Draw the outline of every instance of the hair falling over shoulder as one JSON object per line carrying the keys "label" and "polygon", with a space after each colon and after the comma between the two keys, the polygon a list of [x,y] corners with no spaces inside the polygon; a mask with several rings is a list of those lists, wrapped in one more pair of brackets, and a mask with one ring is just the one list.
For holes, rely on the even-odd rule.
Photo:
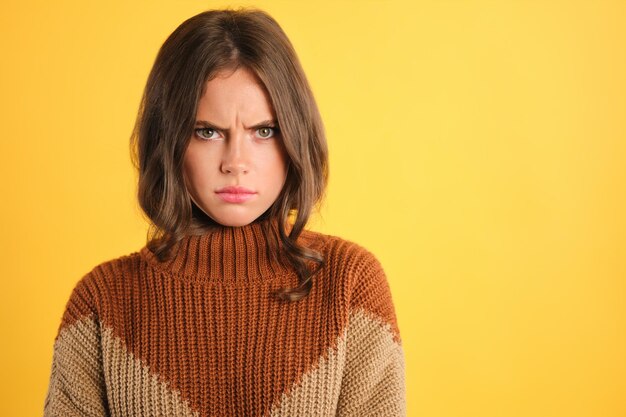
{"label": "hair falling over shoulder", "polygon": [[[280,237],[288,259],[298,273],[299,284],[294,288],[284,288],[276,295],[283,300],[296,301],[310,293],[313,275],[325,262],[320,253],[297,242],[314,208],[320,204],[324,196],[328,179],[328,154],[324,126],[310,86],[292,44],[277,22],[264,11],[253,8],[206,10],[186,20],[175,29],[160,48],[146,83],[130,142],[132,162],[138,172],[137,196],[141,208],[149,220],[148,247],[161,261],[168,258],[174,245],[186,235],[203,233],[219,225],[193,205],[184,183],[182,164],[185,151],[193,132],[198,101],[202,96],[205,83],[221,71],[245,67],[255,72],[267,89],[276,113],[288,158],[288,169],[286,182],[277,200],[260,218],[278,219]],[[290,233],[285,230],[291,213],[294,218]]]}

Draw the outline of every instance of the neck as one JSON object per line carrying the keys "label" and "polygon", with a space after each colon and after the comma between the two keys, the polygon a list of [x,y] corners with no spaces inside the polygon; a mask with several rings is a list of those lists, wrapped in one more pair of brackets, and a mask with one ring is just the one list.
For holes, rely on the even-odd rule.
{"label": "neck", "polygon": [[[293,268],[288,261],[278,230],[279,223],[275,218],[256,221],[247,225],[238,227],[230,226],[218,226],[198,235],[187,235],[172,248],[172,255],[170,259],[160,263],[155,255],[145,246],[140,253],[155,267],[164,272],[195,279],[239,283],[250,281],[262,281],[278,275],[293,273]],[[289,233],[291,226],[287,224],[286,233]]]}

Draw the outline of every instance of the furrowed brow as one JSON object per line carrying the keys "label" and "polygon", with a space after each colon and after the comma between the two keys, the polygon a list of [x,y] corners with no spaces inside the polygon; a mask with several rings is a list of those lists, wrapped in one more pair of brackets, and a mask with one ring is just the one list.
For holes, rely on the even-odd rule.
{"label": "furrowed brow", "polygon": [[[200,120],[196,120],[196,126],[200,126],[209,128],[221,131],[226,131],[229,129],[222,127],[218,126],[214,123],[208,121]],[[270,127],[275,127],[278,123],[273,119],[269,119],[262,121],[246,128],[249,129],[254,129],[267,126]]]}

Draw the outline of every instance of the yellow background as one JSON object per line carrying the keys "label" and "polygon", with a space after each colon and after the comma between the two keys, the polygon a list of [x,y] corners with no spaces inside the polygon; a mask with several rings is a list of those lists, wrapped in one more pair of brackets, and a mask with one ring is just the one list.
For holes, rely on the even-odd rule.
{"label": "yellow background", "polygon": [[135,200],[135,176],[129,160],[128,139],[149,69],[162,42],[183,20],[210,7],[256,5],[276,17],[296,47],[317,99],[328,133],[331,175],[326,206],[311,228],[354,240],[376,253],[385,268],[393,293],[406,356],[409,416],[625,416],[626,407],[626,2],[592,1],[268,1],[246,2],[198,1],[4,1],[0,21],[2,136],[0,140],[1,295],[0,416],[40,415],[48,383],[54,339],[66,301],[74,284],[96,264],[142,248],[147,230]]}

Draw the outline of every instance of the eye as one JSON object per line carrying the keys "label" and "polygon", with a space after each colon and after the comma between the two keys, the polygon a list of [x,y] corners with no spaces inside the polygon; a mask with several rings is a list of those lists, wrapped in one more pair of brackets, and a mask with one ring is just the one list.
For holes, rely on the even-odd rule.
{"label": "eye", "polygon": [[279,131],[280,130],[276,127],[270,126],[263,126],[256,130],[261,133],[260,134],[261,138],[266,139],[268,139],[276,135]]}
{"label": "eye", "polygon": [[[212,137],[212,133],[217,133],[215,129],[209,128],[198,128],[193,130],[195,133],[200,139],[205,140],[215,139],[216,138]],[[206,132],[207,130],[209,133],[208,137],[202,132]]]}

